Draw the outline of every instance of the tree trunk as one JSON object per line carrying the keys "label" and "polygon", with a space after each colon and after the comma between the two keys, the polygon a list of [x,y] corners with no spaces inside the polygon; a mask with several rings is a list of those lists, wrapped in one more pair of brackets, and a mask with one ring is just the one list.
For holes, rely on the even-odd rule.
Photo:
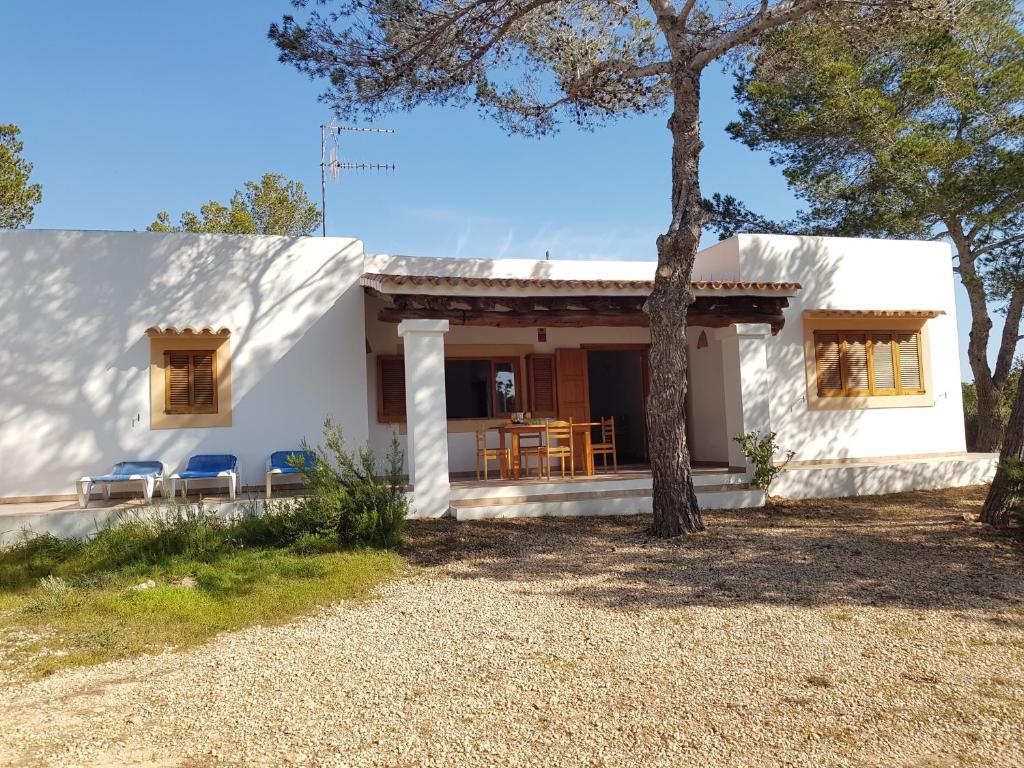
{"label": "tree trunk", "polygon": [[973,448],[981,452],[991,452],[998,449],[1002,439],[1002,423],[999,405],[999,389],[995,383],[988,359],[988,345],[992,324],[987,304],[985,287],[982,279],[977,273],[967,240],[953,234],[953,238],[959,257],[959,270],[971,309],[971,327],[968,346],[968,360],[974,379],[978,404],[978,429]]}
{"label": "tree trunk", "polygon": [[981,520],[993,526],[1004,527],[1008,525],[1011,513],[1020,507],[1021,499],[1021,480],[1019,476],[1024,453],[1024,386],[1019,386],[1003,440],[998,467],[983,508]]}
{"label": "tree trunk", "polygon": [[673,137],[672,166],[672,219],[668,231],[657,239],[658,264],[654,288],[644,307],[650,318],[651,345],[650,356],[650,388],[647,411],[650,459],[653,479],[653,534],[663,538],[702,531],[705,527],[694,492],[686,434],[685,396],[687,387],[686,312],[692,300],[691,275],[701,233],[703,214],[698,175],[701,144],[699,132],[700,71],[682,67],[673,74],[674,106],[668,125]]}

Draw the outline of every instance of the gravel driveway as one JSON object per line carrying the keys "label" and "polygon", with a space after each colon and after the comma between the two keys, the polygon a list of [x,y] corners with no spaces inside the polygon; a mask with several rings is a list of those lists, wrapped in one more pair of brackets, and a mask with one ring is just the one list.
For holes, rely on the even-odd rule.
{"label": "gravel driveway", "polygon": [[376,600],[337,606],[292,624],[225,635],[201,648],[66,672],[35,683],[0,679],[0,765],[85,765],[606,766],[1004,766],[1024,764],[1024,551],[1020,542],[964,522],[962,514],[979,509],[979,489],[824,503],[800,502],[770,516],[760,512],[710,513],[710,534],[673,544],[647,540],[644,518],[456,523],[445,521],[412,524],[408,575],[387,584]]}

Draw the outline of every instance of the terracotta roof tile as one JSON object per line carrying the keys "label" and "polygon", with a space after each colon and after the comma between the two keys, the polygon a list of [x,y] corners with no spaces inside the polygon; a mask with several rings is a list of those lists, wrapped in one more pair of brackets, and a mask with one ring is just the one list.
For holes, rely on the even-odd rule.
{"label": "terracotta roof tile", "polygon": [[180,328],[173,326],[153,326],[146,329],[145,333],[150,336],[230,336],[230,331],[227,327],[222,327],[216,330],[209,326],[205,326],[198,329],[188,326]]}
{"label": "terracotta roof tile", "polygon": [[[649,292],[654,286],[654,280],[559,279],[541,278],[515,278],[460,276],[434,276],[367,273],[362,276],[363,285],[458,287],[533,288],[609,289],[632,290],[639,292]],[[794,291],[802,288],[799,282],[768,282],[695,280],[691,284],[695,290],[706,291],[765,290]]]}

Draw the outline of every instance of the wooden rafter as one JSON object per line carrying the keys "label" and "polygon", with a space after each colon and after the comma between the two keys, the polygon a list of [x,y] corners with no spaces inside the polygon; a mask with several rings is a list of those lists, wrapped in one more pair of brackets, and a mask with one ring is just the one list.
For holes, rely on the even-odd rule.
{"label": "wooden rafter", "polygon": [[[643,309],[646,296],[483,296],[404,294],[383,293],[367,287],[367,293],[380,299],[384,305],[377,316],[384,322],[399,322],[406,319],[447,319],[451,324],[500,327],[518,327],[649,326],[649,319]],[[687,324],[708,327],[724,327],[737,323],[762,323],[770,325],[774,335],[784,326],[784,310],[788,305],[788,298],[776,296],[724,296],[698,296],[690,306],[687,316]]]}

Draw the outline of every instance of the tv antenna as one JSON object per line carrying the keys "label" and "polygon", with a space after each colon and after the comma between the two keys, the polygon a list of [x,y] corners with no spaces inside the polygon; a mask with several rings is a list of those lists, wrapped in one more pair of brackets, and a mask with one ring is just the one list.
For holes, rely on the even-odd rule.
{"label": "tv antenna", "polygon": [[[391,134],[395,133],[394,129],[345,126],[333,124],[321,125],[321,139],[322,235],[326,237],[326,190],[328,177],[333,181],[338,181],[342,170],[375,171],[395,171],[396,165],[389,163],[343,162],[339,160],[340,144],[340,137],[343,132],[364,133],[380,133]],[[328,139],[331,145],[328,152]]]}

